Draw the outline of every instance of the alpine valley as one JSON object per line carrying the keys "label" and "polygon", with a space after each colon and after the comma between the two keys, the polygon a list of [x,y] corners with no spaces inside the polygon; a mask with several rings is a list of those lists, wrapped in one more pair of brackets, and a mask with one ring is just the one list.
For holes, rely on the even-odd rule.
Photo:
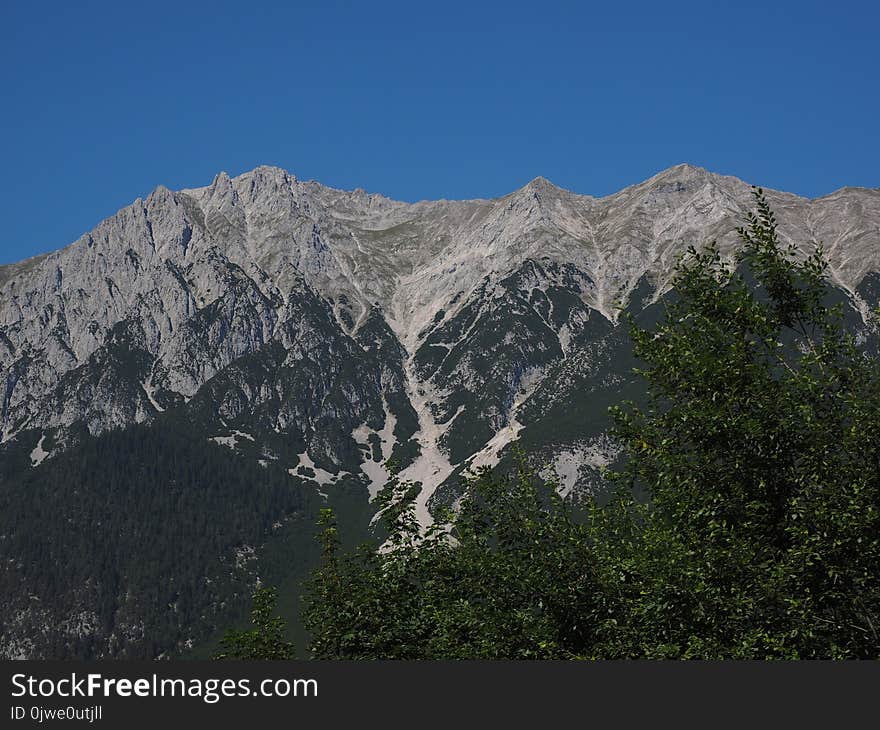
{"label": "alpine valley", "polygon": [[[481,466],[508,468],[518,444],[566,497],[602,490],[601,469],[614,463],[618,451],[608,435],[608,406],[640,395],[622,309],[648,321],[662,309],[676,262],[687,248],[717,241],[723,256],[733,257],[740,242],[736,232],[752,202],[749,184],[682,164],[606,198],[574,194],[539,177],[506,197],[490,200],[399,202],[360,190],[341,192],[267,166],[233,178],[221,172],[208,187],[175,191],[162,187],[125,208],[64,249],[0,268],[0,652],[4,658],[168,658],[205,655],[219,630],[242,618],[256,582],[279,585],[283,613],[296,625],[300,585],[317,558],[314,523],[320,506],[334,506],[348,546],[370,535],[373,497],[387,479],[390,458],[405,478],[421,484],[416,513],[426,526],[440,505],[455,506],[463,473]],[[768,191],[785,239],[807,253],[822,244],[851,325],[869,337],[864,314],[880,300],[880,189],[846,188],[816,200]]]}

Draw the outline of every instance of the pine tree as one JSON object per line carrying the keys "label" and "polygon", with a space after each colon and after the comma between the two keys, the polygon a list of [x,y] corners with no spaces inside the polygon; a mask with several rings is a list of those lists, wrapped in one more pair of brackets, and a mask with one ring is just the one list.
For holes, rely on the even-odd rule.
{"label": "pine tree", "polygon": [[271,660],[287,660],[295,658],[294,644],[285,640],[286,621],[282,618],[274,615],[277,598],[277,590],[273,587],[257,588],[252,597],[251,620],[254,628],[249,630],[228,630],[220,642],[221,651],[215,655],[214,659]]}

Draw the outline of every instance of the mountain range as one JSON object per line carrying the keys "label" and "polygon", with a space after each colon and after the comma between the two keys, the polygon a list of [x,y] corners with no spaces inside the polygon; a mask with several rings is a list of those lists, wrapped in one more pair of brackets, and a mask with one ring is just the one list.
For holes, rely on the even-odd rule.
{"label": "mountain range", "polygon": [[[257,579],[295,585],[314,556],[303,537],[320,504],[346,505],[352,540],[369,531],[370,499],[386,481],[391,458],[404,478],[421,483],[416,512],[426,526],[439,504],[455,505],[463,474],[480,466],[504,468],[519,444],[565,495],[602,490],[601,471],[619,452],[608,434],[607,406],[640,394],[622,311],[648,321],[660,314],[676,263],[687,248],[716,241],[723,256],[733,258],[752,197],[748,183],[681,164],[605,198],[575,194],[538,177],[509,195],[491,200],[401,202],[360,190],[342,192],[267,166],[233,178],[222,172],[206,187],[174,191],[160,186],[61,250],[0,268],[0,510],[1,655],[8,656],[160,657],[185,655],[238,610]],[[880,189],[845,188],[815,200],[767,190],[783,239],[805,254],[821,244],[830,264],[829,275],[856,327],[880,298]],[[79,560],[76,580],[60,568]]]}

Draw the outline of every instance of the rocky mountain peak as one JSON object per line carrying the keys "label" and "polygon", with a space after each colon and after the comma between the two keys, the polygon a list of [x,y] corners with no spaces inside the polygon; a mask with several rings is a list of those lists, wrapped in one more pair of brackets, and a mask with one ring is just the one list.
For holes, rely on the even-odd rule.
{"label": "rocky mountain peak", "polygon": [[[233,178],[221,171],[208,186],[174,192],[163,186],[112,216],[65,250],[0,269],[0,365],[6,385],[0,423],[8,435],[28,426],[72,423],[82,416],[73,408],[47,409],[45,400],[75,370],[103,352],[122,327],[149,364],[149,394],[164,388],[170,400],[190,397],[237,358],[277,340],[287,345],[296,340],[291,318],[302,317],[302,301],[309,300],[315,318],[327,316],[346,338],[375,327],[376,317],[410,357],[420,350],[443,324],[487,312],[512,296],[511,307],[530,306],[549,323],[559,352],[566,352],[588,312],[613,324],[617,307],[647,280],[655,296],[665,290],[678,252],[716,239],[726,252],[738,246],[735,231],[750,203],[748,184],[686,164],[667,169],[641,183],[604,198],[575,194],[539,176],[512,194],[493,200],[399,202],[364,190],[346,191],[302,181],[279,167],[262,166]],[[845,189],[815,201],[772,191],[784,235],[808,248],[823,240],[829,255],[833,280],[854,297],[863,278],[880,268],[880,191]],[[149,398],[107,420],[150,417]],[[472,322],[433,349],[451,346],[475,331]],[[568,292],[552,309],[533,303],[560,297]],[[562,310],[578,312],[576,322],[563,321]],[[206,321],[218,330],[205,340]]]}
{"label": "rocky mountain peak", "polygon": [[537,176],[525,185],[521,190],[539,194],[560,194],[571,193],[556,185],[546,178],[542,176]]}

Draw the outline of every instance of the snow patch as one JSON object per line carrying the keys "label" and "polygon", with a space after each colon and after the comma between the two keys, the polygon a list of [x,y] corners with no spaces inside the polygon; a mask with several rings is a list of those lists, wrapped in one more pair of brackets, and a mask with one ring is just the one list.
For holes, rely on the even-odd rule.
{"label": "snow patch", "polygon": [[[385,419],[383,427],[380,431],[375,431],[364,424],[353,430],[352,437],[359,445],[368,446],[370,450],[367,457],[362,463],[360,468],[370,481],[368,488],[370,499],[374,499],[383,486],[387,483],[390,476],[385,464],[390,458],[396,443],[394,432],[396,425],[396,418],[383,398],[383,406],[385,414]],[[379,437],[382,457],[382,462],[375,462],[372,457],[372,447],[369,437],[374,434]]]}
{"label": "snow patch", "polygon": [[225,446],[234,450],[236,447],[239,439],[248,440],[255,443],[255,439],[253,435],[236,430],[227,436],[219,436],[211,437],[207,440],[213,441],[218,444]]}
{"label": "snow patch", "polygon": [[165,409],[155,400],[155,390],[150,381],[144,381],[141,385],[150,403],[158,413],[162,413]]}
{"label": "snow patch", "polygon": [[[309,456],[307,451],[298,455],[298,462],[297,466],[288,470],[289,474],[301,479],[309,479],[315,482],[320,486],[325,486],[335,484],[344,476],[350,473],[346,471],[341,471],[336,474],[333,474],[317,466]],[[314,477],[309,477],[299,473],[298,470],[301,467],[311,469],[315,475]]]}
{"label": "snow patch", "polygon": [[560,450],[556,452],[551,462],[539,473],[542,478],[547,480],[554,479],[557,483],[557,491],[563,498],[567,497],[574,489],[585,468],[592,469],[601,469],[607,467],[616,459],[620,452],[620,447],[613,442],[608,436],[604,434],[590,441],[573,445],[569,448]]}
{"label": "snow patch", "polygon": [[482,467],[494,467],[498,464],[502,450],[509,444],[516,440],[524,425],[517,420],[517,413],[526,400],[531,396],[543,376],[544,372],[543,368],[534,368],[527,371],[522,377],[510,411],[508,425],[497,432],[493,438],[488,441],[486,445],[467,460],[468,471],[474,471]]}
{"label": "snow patch", "polygon": [[420,382],[416,376],[413,360],[409,359],[405,365],[406,387],[410,402],[418,417],[419,429],[413,437],[420,444],[420,453],[413,463],[399,474],[401,480],[421,483],[422,487],[415,501],[416,516],[420,525],[425,529],[433,523],[433,519],[428,508],[428,501],[438,487],[452,472],[454,468],[440,446],[440,440],[463,409],[462,405],[446,423],[436,424],[429,405],[437,396],[429,382]]}
{"label": "snow patch", "polygon": [[390,474],[383,463],[378,463],[368,459],[361,464],[360,469],[369,478],[368,490],[371,502],[375,498],[384,485],[389,481]]}
{"label": "snow patch", "polygon": [[476,470],[482,467],[494,467],[499,463],[501,450],[516,439],[524,426],[513,417],[507,427],[503,428],[479,451],[474,454],[468,461],[468,471]]}
{"label": "snow patch", "polygon": [[35,448],[30,452],[31,464],[32,468],[39,466],[51,453],[44,450],[43,446],[46,436],[42,435]]}
{"label": "snow patch", "polygon": [[561,326],[558,333],[558,338],[563,355],[567,356],[571,349],[571,332],[567,323]]}

